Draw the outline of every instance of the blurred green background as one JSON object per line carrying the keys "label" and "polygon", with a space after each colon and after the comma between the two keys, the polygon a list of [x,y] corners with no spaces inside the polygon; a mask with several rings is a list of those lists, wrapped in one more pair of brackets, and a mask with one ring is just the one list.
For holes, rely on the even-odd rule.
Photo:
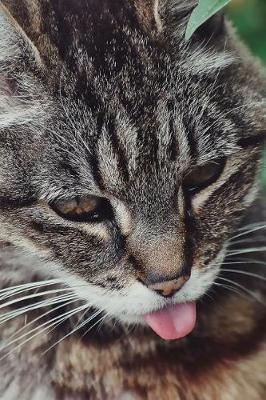
{"label": "blurred green background", "polygon": [[[266,0],[233,0],[230,4],[228,8],[228,13],[230,17],[233,21],[239,33],[250,48],[252,52],[261,58],[265,64],[266,69]],[[265,155],[265,161],[262,175],[264,184],[266,187],[266,153]]]}
{"label": "blurred green background", "polygon": [[230,17],[235,23],[240,34],[255,54],[259,55],[264,61],[266,64],[266,0],[233,0],[229,6],[228,10]]}

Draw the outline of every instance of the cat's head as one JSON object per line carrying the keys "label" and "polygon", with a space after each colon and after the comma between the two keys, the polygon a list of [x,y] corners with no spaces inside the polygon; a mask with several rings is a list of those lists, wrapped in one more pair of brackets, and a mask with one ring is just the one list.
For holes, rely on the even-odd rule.
{"label": "cat's head", "polygon": [[256,185],[265,119],[259,77],[254,75],[253,63],[245,49],[237,47],[232,30],[219,14],[198,30],[188,44],[184,40],[184,27],[195,2],[179,1],[101,0],[33,2],[34,10],[23,1],[12,2],[7,0],[6,4],[16,19],[12,18],[6,8],[0,7],[0,237],[39,255],[44,260],[43,273],[55,273],[93,306],[122,321],[143,322],[143,315],[171,304],[189,302],[199,299],[213,283],[226,253],[227,242],[255,197]]}

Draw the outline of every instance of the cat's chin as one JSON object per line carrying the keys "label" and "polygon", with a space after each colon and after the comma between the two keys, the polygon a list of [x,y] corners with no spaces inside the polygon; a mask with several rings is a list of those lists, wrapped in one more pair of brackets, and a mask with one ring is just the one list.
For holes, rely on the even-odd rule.
{"label": "cat's chin", "polygon": [[120,323],[123,325],[136,325],[147,326],[146,320],[145,319],[145,315],[131,314],[122,315],[124,314],[115,317],[115,319]]}

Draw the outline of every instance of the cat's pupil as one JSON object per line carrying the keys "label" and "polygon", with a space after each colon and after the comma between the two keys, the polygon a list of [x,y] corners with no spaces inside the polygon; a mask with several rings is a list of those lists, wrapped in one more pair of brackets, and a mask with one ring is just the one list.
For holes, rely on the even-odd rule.
{"label": "cat's pupil", "polygon": [[188,174],[186,176],[184,180],[184,188],[191,192],[196,192],[201,190],[207,187],[216,181],[220,176],[224,168],[225,164],[225,160],[225,159],[212,161],[204,165],[199,166],[194,169]]}
{"label": "cat's pupil", "polygon": [[113,214],[111,205],[107,199],[94,196],[83,196],[81,197],[77,196],[77,197],[64,200],[55,201],[50,204],[51,208],[60,216],[67,220],[79,222],[100,222],[104,220],[108,220],[113,218]]}

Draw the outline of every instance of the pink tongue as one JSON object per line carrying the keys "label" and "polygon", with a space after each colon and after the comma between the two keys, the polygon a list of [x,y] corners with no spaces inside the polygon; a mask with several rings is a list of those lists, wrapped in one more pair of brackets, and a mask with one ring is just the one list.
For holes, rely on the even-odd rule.
{"label": "pink tongue", "polygon": [[183,337],[187,335],[194,329],[196,321],[196,303],[186,303],[184,304],[179,304],[168,307],[159,311],[155,312],[145,315],[145,319],[148,325],[161,337],[166,340],[178,339]]}

